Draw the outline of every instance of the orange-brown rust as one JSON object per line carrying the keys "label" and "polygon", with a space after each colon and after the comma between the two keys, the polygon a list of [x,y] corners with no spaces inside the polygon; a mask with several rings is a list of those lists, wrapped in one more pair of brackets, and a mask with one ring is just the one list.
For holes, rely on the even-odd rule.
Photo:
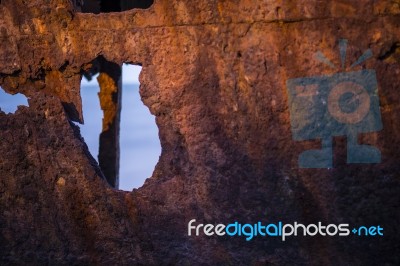
{"label": "orange-brown rust", "polygon": [[98,80],[100,87],[99,97],[101,108],[104,114],[103,121],[102,132],[107,131],[112,123],[113,124],[117,116],[118,110],[118,103],[113,99],[114,95],[118,93],[118,85],[116,81],[106,73],[103,72],[99,75]]}

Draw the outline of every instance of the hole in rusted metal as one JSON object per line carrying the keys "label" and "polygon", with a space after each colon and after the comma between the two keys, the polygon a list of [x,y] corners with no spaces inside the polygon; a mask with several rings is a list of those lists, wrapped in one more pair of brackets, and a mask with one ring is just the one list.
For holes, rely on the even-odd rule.
{"label": "hole in rusted metal", "polygon": [[6,92],[0,87],[0,110],[6,113],[15,113],[19,106],[29,106],[27,98],[22,94],[18,93],[13,95]]}
{"label": "hole in rusted metal", "polygon": [[[97,154],[99,165],[109,184],[115,188],[127,191],[142,186],[146,178],[151,176],[161,152],[160,141],[158,137],[158,129],[153,116],[142,102],[139,92],[139,82],[138,77],[141,70],[141,66],[124,65],[122,69],[123,77],[122,85],[113,84],[113,77],[118,80],[118,75],[113,75],[112,71],[105,69],[104,62],[99,64],[105,58],[98,58],[91,71],[84,73],[91,81],[82,80],[81,91],[84,119],[85,123],[81,128],[81,133],[93,157]],[[118,88],[120,90],[116,97],[112,97],[113,90]],[[101,75],[95,75],[98,71]]]}

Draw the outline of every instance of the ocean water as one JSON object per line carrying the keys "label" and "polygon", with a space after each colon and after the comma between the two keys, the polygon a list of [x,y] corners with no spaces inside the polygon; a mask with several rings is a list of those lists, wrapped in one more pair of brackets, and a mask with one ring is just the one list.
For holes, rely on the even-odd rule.
{"label": "ocean water", "polygon": [[[145,179],[151,176],[155,166],[158,161],[161,151],[158,133],[158,129],[155,122],[155,117],[151,115],[147,107],[142,103],[139,93],[139,83],[123,83],[120,141],[120,189],[128,191],[139,187],[144,184]],[[81,92],[83,107],[84,125],[78,124],[81,130],[81,134],[86,142],[93,157],[97,160],[99,141],[99,136],[102,126],[102,114],[98,97],[99,88],[96,82],[82,82]],[[0,106],[1,110],[7,113],[14,113],[19,105],[28,105],[26,97],[20,94],[12,96],[6,93],[0,87]]]}

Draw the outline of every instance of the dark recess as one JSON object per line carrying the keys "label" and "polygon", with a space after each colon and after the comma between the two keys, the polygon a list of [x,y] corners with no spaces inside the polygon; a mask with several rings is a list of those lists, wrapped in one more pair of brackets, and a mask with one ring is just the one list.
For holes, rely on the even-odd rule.
{"label": "dark recess", "polygon": [[382,61],[390,57],[395,54],[400,52],[399,50],[400,48],[400,42],[397,42],[393,43],[389,49],[390,50],[388,50],[378,57],[378,59]]}
{"label": "dark recess", "polygon": [[120,0],[121,4],[122,11],[126,10],[135,9],[133,8],[146,9],[151,7],[151,6],[154,2],[154,0],[124,0],[126,1],[121,1]]}
{"label": "dark recess", "polygon": [[99,0],[85,0],[80,10],[84,13],[96,13],[94,14],[102,13],[115,12],[119,12],[136,8],[142,9],[146,9],[150,7],[154,2],[154,0],[123,0],[119,1]]}

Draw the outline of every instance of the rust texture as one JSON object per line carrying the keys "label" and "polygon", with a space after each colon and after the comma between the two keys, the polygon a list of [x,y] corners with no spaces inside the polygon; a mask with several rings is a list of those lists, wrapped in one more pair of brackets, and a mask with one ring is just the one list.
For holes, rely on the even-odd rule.
{"label": "rust texture", "polygon": [[[245,0],[207,1],[155,0],[151,8],[99,14],[80,13],[69,0],[2,0],[0,6],[0,85],[8,93],[22,93],[29,98],[29,107],[20,107],[15,114],[0,113],[0,264],[103,265],[399,265],[400,139],[399,49],[400,37],[400,1],[344,0],[311,1]],[[374,69],[377,75],[383,127],[382,131],[360,135],[359,141],[373,145],[382,152],[381,164],[346,164],[346,139],[339,137],[334,140],[334,167],[330,169],[300,169],[297,162],[300,152],[320,145],[319,140],[299,142],[292,140],[286,79],[328,74],[333,70],[312,58],[318,49],[339,65],[338,42],[342,37],[348,40],[348,62],[354,62],[366,49],[370,48],[374,56],[355,69]],[[72,121],[83,122],[80,84],[83,73],[91,69],[93,60],[100,57],[116,67],[128,63],[142,65],[140,93],[143,101],[156,118],[163,152],[153,174],[142,187],[131,192],[118,191],[108,184],[102,171],[90,154],[78,128]],[[187,224],[192,218],[202,223],[258,222],[345,223],[353,225],[381,225],[385,231],[384,237],[296,237],[284,242],[272,237],[258,237],[248,242],[243,237],[187,236]],[[105,112],[105,127],[112,131],[107,144],[117,151],[118,115],[117,74],[105,71],[100,77],[102,107]],[[111,178],[116,158],[108,158]]]}

